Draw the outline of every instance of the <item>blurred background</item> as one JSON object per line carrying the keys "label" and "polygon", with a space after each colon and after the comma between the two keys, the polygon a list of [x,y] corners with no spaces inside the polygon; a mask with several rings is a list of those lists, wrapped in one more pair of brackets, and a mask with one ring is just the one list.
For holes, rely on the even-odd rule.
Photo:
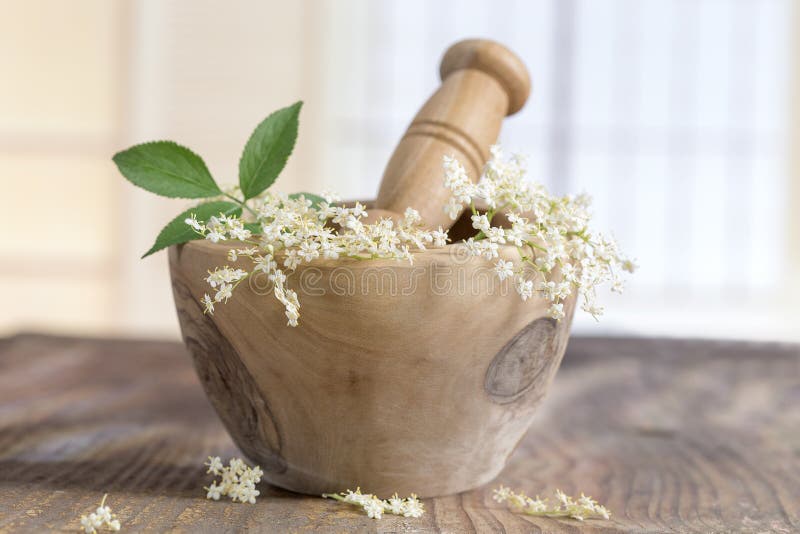
{"label": "blurred background", "polygon": [[10,223],[0,237],[0,288],[5,304],[0,315],[0,336],[22,331],[177,338],[178,332],[164,253],[139,261],[163,225],[188,205],[137,190],[119,175],[110,159],[115,151],[146,140],[173,139],[201,153],[219,182],[235,183],[240,150],[255,125],[272,110],[304,99],[298,145],[276,187],[286,191],[333,189],[350,198],[374,197],[386,161],[415,111],[438,85],[438,61],[449,44],[465,37],[491,37],[521,54],[531,71],[534,89],[528,105],[505,124],[501,139],[505,147],[529,154],[530,176],[559,193],[587,191],[594,196],[597,227],[612,232],[641,266],[624,295],[604,295],[607,314],[599,324],[579,313],[575,330],[582,333],[800,340],[800,159],[792,148],[800,143],[800,3],[789,0],[447,0],[211,1],[0,0],[0,175],[4,212]]}

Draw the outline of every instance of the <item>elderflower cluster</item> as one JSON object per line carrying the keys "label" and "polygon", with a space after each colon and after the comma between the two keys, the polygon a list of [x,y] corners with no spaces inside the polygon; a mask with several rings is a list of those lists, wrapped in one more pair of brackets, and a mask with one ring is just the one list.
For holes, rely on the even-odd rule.
{"label": "elderflower cluster", "polygon": [[204,465],[208,466],[207,472],[220,477],[219,481],[215,480],[209,487],[203,487],[207,492],[207,499],[219,500],[221,496],[228,496],[233,501],[246,502],[254,504],[260,493],[255,487],[260,481],[263,473],[259,466],[251,468],[242,460],[238,458],[232,458],[226,468],[219,457],[210,457]]}
{"label": "elderflower cluster", "polygon": [[552,506],[547,499],[541,500],[537,494],[535,499],[527,496],[523,493],[516,493],[507,487],[501,486],[493,491],[493,499],[499,503],[507,502],[510,509],[515,512],[534,516],[557,517],[568,517],[579,520],[590,519],[610,519],[610,513],[605,507],[600,505],[590,497],[583,494],[576,500],[559,490],[555,491],[556,501]]}
{"label": "elderflower cluster", "polygon": [[112,512],[109,506],[105,505],[107,494],[102,497],[100,505],[94,512],[87,515],[82,515],[80,519],[81,527],[86,534],[94,534],[100,529],[104,527],[112,531],[119,531],[121,527],[120,522]]}
{"label": "elderflower cluster", "polygon": [[[471,209],[472,226],[479,233],[463,243],[469,255],[483,258],[494,263],[496,276],[501,280],[510,279],[519,295],[524,301],[536,295],[551,301],[547,314],[557,320],[565,317],[564,302],[575,290],[582,298],[582,309],[597,318],[604,310],[596,304],[596,287],[606,282],[610,283],[612,291],[623,292],[622,271],[633,272],[636,264],[621,255],[615,241],[589,229],[591,198],[586,195],[559,197],[551,196],[541,184],[526,182],[524,163],[519,156],[504,158],[500,148],[495,146],[491,148],[491,157],[477,185],[470,180],[460,162],[450,157],[444,157],[444,184],[452,193],[444,210],[451,218],[456,219],[465,207]],[[519,260],[510,261],[499,258],[500,245],[513,245],[519,253]],[[510,229],[491,224],[493,217],[500,212],[506,214]]]}
{"label": "elderflower cluster", "polygon": [[[215,242],[235,239],[246,246],[229,250],[228,260],[232,262],[246,258],[252,263],[249,271],[226,266],[210,271],[206,280],[214,292],[203,295],[202,302],[206,313],[213,313],[216,303],[227,302],[238,284],[257,273],[263,273],[272,283],[274,296],[284,307],[289,326],[297,326],[300,316],[300,303],[296,292],[288,287],[287,280],[298,266],[321,258],[335,260],[344,257],[363,259],[383,258],[412,261],[412,250],[424,250],[428,247],[439,248],[446,244],[448,236],[442,228],[435,230],[423,229],[420,214],[415,210],[408,207],[399,223],[385,218],[371,224],[365,224],[362,219],[368,214],[360,202],[351,208],[334,204],[340,199],[328,194],[317,206],[302,195],[296,198],[278,193],[268,192],[257,200],[252,214],[256,222],[245,225],[239,217],[220,215],[204,223],[191,216],[184,221],[206,239]],[[257,237],[249,227],[256,229]]]}
{"label": "elderflower cluster", "polygon": [[355,492],[350,490],[337,494],[323,494],[322,498],[331,498],[341,502],[358,506],[362,508],[369,518],[380,519],[386,513],[407,517],[420,518],[424,513],[424,506],[418,498],[416,494],[412,494],[408,497],[404,499],[399,497],[396,492],[389,500],[383,500],[372,494],[362,494],[359,487]]}

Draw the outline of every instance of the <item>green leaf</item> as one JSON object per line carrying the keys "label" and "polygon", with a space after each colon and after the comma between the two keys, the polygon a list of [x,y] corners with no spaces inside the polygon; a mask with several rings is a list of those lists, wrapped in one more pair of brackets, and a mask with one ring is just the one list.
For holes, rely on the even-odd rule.
{"label": "green leaf", "polygon": [[294,147],[298,131],[298,120],[302,102],[298,102],[288,107],[283,108],[273,113],[258,125],[247,142],[239,163],[239,181],[245,200],[257,196],[271,185],[283,169]]}
{"label": "green leaf", "polygon": [[215,201],[198,205],[183,212],[175,218],[162,229],[152,247],[141,257],[143,258],[169,246],[203,238],[192,229],[185,221],[189,217],[194,214],[199,221],[204,222],[213,216],[223,215],[241,215],[242,209],[240,205],[225,201]]}
{"label": "green leaf", "polygon": [[174,198],[206,198],[221,195],[222,192],[211,175],[206,165],[200,157],[189,149],[170,141],[158,141],[137,145],[114,155],[113,159],[120,171],[130,182],[144,189],[162,196]]}
{"label": "green leaf", "polygon": [[254,235],[258,235],[262,233],[262,228],[260,223],[252,222],[250,223],[244,223],[244,227],[248,230]]}
{"label": "green leaf", "polygon": [[317,208],[319,207],[320,203],[325,202],[324,198],[318,195],[313,194],[311,193],[301,192],[299,193],[294,193],[289,195],[289,198],[296,199],[302,196],[311,201],[312,203],[312,207]]}

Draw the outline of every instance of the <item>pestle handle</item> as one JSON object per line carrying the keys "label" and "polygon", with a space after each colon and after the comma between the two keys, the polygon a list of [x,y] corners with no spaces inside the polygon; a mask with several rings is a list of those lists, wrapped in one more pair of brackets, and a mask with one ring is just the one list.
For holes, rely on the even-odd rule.
{"label": "pestle handle", "polygon": [[446,155],[454,156],[464,165],[470,178],[477,181],[488,158],[488,148],[497,141],[503,118],[520,110],[530,94],[530,80],[526,67],[516,55],[501,44],[489,40],[471,39],[453,44],[443,56],[440,68],[442,84],[423,106],[413,120],[398,144],[385,169],[375,206],[385,212],[401,214],[410,206],[418,210],[427,226],[449,228],[454,222],[443,212],[450,193],[443,185],[442,158]]}

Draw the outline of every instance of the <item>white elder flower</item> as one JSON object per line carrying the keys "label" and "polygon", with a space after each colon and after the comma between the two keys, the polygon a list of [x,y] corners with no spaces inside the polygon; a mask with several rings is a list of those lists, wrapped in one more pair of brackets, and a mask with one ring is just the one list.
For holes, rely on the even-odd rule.
{"label": "white elder flower", "polygon": [[494,489],[492,499],[499,503],[505,502],[510,497],[511,493],[510,489],[501,485],[499,488]]}
{"label": "white elder flower", "polygon": [[576,501],[559,490],[556,490],[556,502],[553,506],[549,505],[547,499],[542,500],[538,496],[534,500],[521,493],[517,493],[501,486],[495,493],[495,499],[499,502],[507,501],[510,509],[514,512],[528,515],[555,518],[570,518],[581,520],[592,518],[597,519],[610,519],[610,512],[591,498],[583,496]]}
{"label": "white elder flower", "polygon": [[198,221],[197,222],[196,215],[192,212],[191,216],[184,221],[187,225],[191,226],[194,230],[198,232],[202,232],[205,230],[205,226]]}
{"label": "white elder flower", "polygon": [[112,518],[111,509],[107,506],[100,505],[96,510],[95,513],[98,519],[99,520],[104,523],[111,521]]}
{"label": "white elder flower", "polygon": [[344,207],[337,207],[332,208],[334,216],[330,217],[332,223],[341,226],[346,226],[345,222],[348,218],[352,216],[350,210]]}
{"label": "white elder flower", "polygon": [[474,228],[485,233],[488,231],[491,226],[486,214],[477,214],[471,216],[472,226]]}
{"label": "white elder flower", "polygon": [[504,236],[507,242],[514,245],[519,248],[524,246],[528,238],[528,234],[519,230],[519,229],[512,227],[512,229],[505,231]]}
{"label": "white elder flower", "polygon": [[297,295],[295,291],[290,289],[286,289],[284,294],[285,296],[285,304],[290,305],[296,308],[300,307],[299,301]]}
{"label": "white elder flower", "polygon": [[441,226],[436,230],[431,233],[432,239],[433,247],[438,248],[444,247],[447,244],[448,236],[447,232],[443,230]]}
{"label": "white elder flower", "polygon": [[572,292],[572,285],[568,282],[562,282],[558,284],[557,283],[554,293],[555,298],[562,300],[567,298]]}
{"label": "white elder flower", "polygon": [[456,198],[451,198],[445,206],[443,211],[453,220],[457,220],[464,206],[454,199]]}
{"label": "white elder flower", "polygon": [[405,509],[402,516],[417,518],[421,517],[424,513],[424,506],[419,500],[416,494],[411,494],[411,496],[406,499],[405,505]]}
{"label": "white elder flower", "polygon": [[220,486],[223,487],[223,492],[225,493],[234,486],[238,484],[238,474],[234,471],[228,467],[225,467],[220,475],[221,479]]}
{"label": "white elder flower", "polygon": [[283,265],[290,270],[295,270],[302,260],[299,255],[297,250],[293,249],[289,249],[286,254]]}
{"label": "white elder flower", "polygon": [[220,241],[224,241],[226,239],[224,233],[219,231],[215,229],[208,232],[205,237],[208,240],[214,243],[216,243]]}
{"label": "white elder flower", "polygon": [[392,514],[397,515],[402,515],[406,510],[406,503],[405,499],[400,498],[396,492],[387,502],[386,512],[387,511]]}
{"label": "white elder flower", "polygon": [[621,279],[617,278],[615,278],[612,283],[611,290],[612,291],[618,293],[623,293],[624,291],[624,283]]}
{"label": "white elder flower", "polygon": [[585,494],[581,493],[581,497],[576,500],[577,504],[586,508],[592,509],[598,504],[595,500],[590,497],[585,496]]}
{"label": "white elder flower", "polygon": [[240,490],[239,497],[240,502],[246,502],[251,504],[255,504],[256,498],[260,495],[260,491],[253,488],[245,487]]}
{"label": "white elder flower", "polygon": [[336,494],[323,494],[322,498],[331,498],[344,503],[360,506],[370,518],[379,519],[386,513],[416,518],[421,517],[424,513],[424,506],[419,500],[416,494],[411,494],[408,498],[404,499],[400,498],[396,493],[389,499],[385,501],[372,494],[362,494],[359,487],[355,492],[349,490]]}
{"label": "white elder flower", "polygon": [[337,213],[336,207],[329,202],[325,201],[320,203],[317,209],[318,209],[317,217],[320,221],[324,221],[331,218],[335,217]]}
{"label": "white elder flower", "polygon": [[514,273],[513,268],[513,263],[509,261],[505,261],[499,258],[495,265],[495,271],[500,281],[513,277]]}
{"label": "white elder flower", "polygon": [[546,501],[541,500],[537,495],[536,499],[528,499],[526,503],[525,512],[534,515],[538,513],[545,512],[549,509],[548,508]]}
{"label": "white elder flower", "polygon": [[582,307],[583,310],[591,315],[596,318],[604,314],[604,308],[598,305],[591,301],[585,301]]}
{"label": "white elder flower", "polygon": [[260,482],[263,472],[259,466],[246,470],[240,476],[240,480],[249,484],[254,485]]}
{"label": "white elder flower", "polygon": [[80,523],[83,530],[86,534],[94,534],[104,526],[113,531],[118,531],[120,528],[120,522],[112,512],[110,507],[105,504],[107,498],[107,494],[103,496],[99,506],[95,512],[80,517]]}
{"label": "white elder flower", "polygon": [[545,272],[551,272],[555,266],[556,259],[549,254],[545,255],[540,255],[535,258],[534,264],[541,270]]}
{"label": "white elder flower", "polygon": [[384,511],[384,503],[379,499],[374,497],[362,505],[364,510],[369,518],[377,519],[381,519],[382,515]]}
{"label": "white elder flower", "polygon": [[632,273],[634,273],[638,266],[633,260],[629,259],[625,259],[620,263],[621,268],[627,272]]}
{"label": "white elder flower", "polygon": [[[452,192],[445,210],[455,218],[464,204],[473,212],[471,225],[482,233],[465,241],[468,254],[491,260],[497,257],[496,246],[508,243],[518,248],[520,260],[514,263],[513,272],[521,272],[523,268],[533,266],[535,273],[533,280],[544,298],[556,304],[569,297],[576,290],[584,300],[582,308],[596,316],[603,310],[594,303],[596,286],[610,282],[612,291],[622,291],[623,285],[616,273],[635,270],[635,263],[620,255],[616,242],[589,229],[591,218],[590,206],[591,200],[587,195],[559,197],[551,196],[541,184],[525,182],[526,171],[523,158],[517,155],[505,160],[499,145],[491,148],[491,156],[477,185],[471,183],[462,165],[451,157],[443,158],[444,184]],[[505,214],[512,228],[492,227],[492,218],[500,210]],[[520,281],[516,285],[521,298],[527,299],[532,296],[531,285]],[[476,214],[476,199],[490,207],[485,214]],[[552,316],[560,316],[562,311],[555,307],[551,309]],[[486,241],[495,244],[495,248],[486,245]]]}
{"label": "white elder flower", "polygon": [[232,458],[229,462],[229,467],[232,472],[237,474],[241,474],[247,467],[245,463],[242,459],[238,458]]}
{"label": "white elder flower", "polygon": [[209,456],[208,460],[205,464],[208,468],[207,473],[211,473],[215,475],[220,474],[224,467],[220,457],[216,456]]}
{"label": "white elder flower", "polygon": [[505,229],[498,227],[489,227],[485,232],[486,236],[488,240],[494,243],[503,244],[506,242],[505,233]]}
{"label": "white elder flower", "polygon": [[226,468],[218,457],[209,457],[209,461],[205,465],[209,466],[208,472],[221,477],[219,481],[215,480],[210,486],[205,488],[207,499],[219,500],[223,496],[227,496],[233,501],[254,504],[261,492],[254,487],[260,480],[263,473],[259,467],[251,468],[242,460],[238,458],[232,458]]}
{"label": "white elder flower", "polygon": [[362,204],[358,202],[356,202],[355,207],[352,208],[351,211],[352,216],[359,218],[367,216],[367,212]]}
{"label": "white elder flower", "polygon": [[560,320],[560,319],[564,318],[565,314],[563,308],[563,303],[552,303],[547,312],[547,316],[556,320]]}
{"label": "white elder flower", "polygon": [[320,256],[320,244],[316,242],[305,241],[301,243],[300,248],[297,254],[300,258],[307,262],[310,262]]}
{"label": "white elder flower", "polygon": [[498,200],[497,195],[499,191],[497,183],[490,179],[483,179],[477,186],[475,190],[477,196],[484,199],[487,205],[492,209],[496,209]]}
{"label": "white elder flower", "polygon": [[215,302],[226,302],[230,297],[231,299],[233,287],[232,284],[223,283],[220,288],[216,293],[214,298]]}
{"label": "white elder flower", "polygon": [[285,304],[285,314],[288,320],[287,322],[288,326],[297,327],[300,316],[299,312],[296,307],[290,304]]}
{"label": "white elder flower", "polygon": [[574,284],[578,279],[577,275],[577,271],[574,265],[569,262],[561,267],[561,273],[565,281]]}
{"label": "white elder flower", "polygon": [[499,244],[486,240],[481,240],[476,243],[476,247],[480,252],[485,259],[489,260],[499,257]]}
{"label": "white elder flower", "polygon": [[511,509],[517,511],[522,510],[525,506],[529,498],[523,493],[515,493],[511,492],[508,498],[508,504]]}
{"label": "white elder flower", "polygon": [[262,256],[254,256],[254,265],[253,272],[262,272],[268,274],[272,271],[277,268],[277,263],[273,259],[272,255],[268,254]]}
{"label": "white elder flower", "polygon": [[284,272],[279,269],[275,269],[275,271],[269,274],[268,278],[275,286],[279,287],[283,287],[285,283],[287,278]]}
{"label": "white elder flower", "polygon": [[240,226],[234,228],[229,231],[231,238],[242,241],[244,241],[250,238],[252,234],[249,230],[240,225]]}
{"label": "white elder flower", "polygon": [[518,294],[519,294],[523,301],[525,301],[532,296],[533,292],[533,280],[526,280],[523,276],[518,276],[515,281],[515,287]]}
{"label": "white elder flower", "polygon": [[[383,220],[371,225],[364,225],[360,220],[366,213],[363,205],[357,204],[353,207],[336,206],[323,202],[317,209],[308,202],[289,200],[284,195],[267,193],[262,200],[263,204],[258,211],[258,220],[262,229],[259,247],[269,255],[262,258],[256,253],[250,254],[255,264],[253,270],[271,273],[278,270],[273,259],[277,250],[282,252],[283,270],[290,272],[298,268],[301,262],[309,262],[321,257],[328,259],[336,259],[342,256],[351,256],[361,258],[391,258],[411,261],[411,247],[422,250],[428,246],[445,246],[447,234],[441,230],[430,232],[415,226],[420,222],[417,212],[409,210],[405,219],[395,228],[391,220]],[[275,296],[286,307],[290,325],[297,325],[299,303],[287,298],[283,288],[286,282],[284,274],[277,274],[272,278],[277,278]],[[329,223],[338,224],[339,230],[330,228]],[[220,280],[210,279],[209,283],[219,284]],[[236,254],[240,260],[243,254]]]}
{"label": "white elder flower", "polygon": [[326,259],[330,259],[334,260],[338,259],[342,251],[341,247],[330,241],[326,241],[321,244],[321,256]]}
{"label": "white elder flower", "polygon": [[234,502],[246,502],[243,496],[245,489],[244,487],[240,485],[237,480],[237,482],[229,484],[225,494],[227,496]]}
{"label": "white elder flower", "polygon": [[207,492],[206,498],[208,499],[219,500],[220,496],[223,495],[223,487],[216,484],[214,481],[210,486],[206,488]]}
{"label": "white elder flower", "polygon": [[90,534],[94,534],[97,528],[101,526],[101,522],[98,522],[95,514],[88,514],[90,516],[82,515],[80,519],[81,526],[83,527],[85,533]]}
{"label": "white elder flower", "polygon": [[348,490],[344,495],[344,501],[350,503],[359,505],[363,505],[369,501],[373,499],[373,495],[369,494],[362,494],[359,487],[355,492]]}
{"label": "white elder flower", "polygon": [[552,301],[556,299],[556,283],[552,280],[547,282],[543,281],[538,282],[535,286],[536,291],[542,293],[545,299]]}
{"label": "white elder flower", "polygon": [[207,222],[206,221],[206,226],[209,230],[216,229],[220,228],[224,226],[224,216],[222,216],[222,220],[216,216],[211,216]]}
{"label": "white elder flower", "polygon": [[417,210],[410,207],[407,207],[404,213],[404,224],[409,225],[413,225],[421,222],[421,216]]}

